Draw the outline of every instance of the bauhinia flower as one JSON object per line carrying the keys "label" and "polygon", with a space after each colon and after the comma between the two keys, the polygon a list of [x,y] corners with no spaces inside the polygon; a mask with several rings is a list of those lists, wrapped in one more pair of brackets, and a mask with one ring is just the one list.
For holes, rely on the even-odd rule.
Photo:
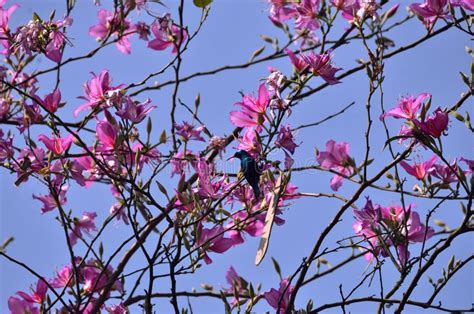
{"label": "bauhinia flower", "polygon": [[10,37],[9,20],[14,11],[20,6],[18,4],[14,4],[8,8],[4,8],[4,6],[6,2],[6,0],[0,0],[0,43],[4,48],[4,50],[0,51],[0,54],[8,54],[10,46],[10,42],[8,38]]}
{"label": "bauhinia flower", "polygon": [[89,35],[95,37],[97,41],[102,41],[106,39],[108,35],[113,35],[120,39],[116,42],[116,48],[121,52],[125,54],[131,54],[131,46],[129,38],[135,31],[135,26],[127,19],[122,17],[122,13],[118,11],[114,12],[110,12],[105,9],[100,9],[97,14],[99,21],[99,23],[89,28]]}
{"label": "bauhinia flower", "polygon": [[243,136],[239,138],[239,144],[237,148],[237,149],[246,151],[254,158],[260,155],[262,148],[262,146],[257,136],[257,132],[255,128],[247,128]]}
{"label": "bauhinia flower", "polygon": [[40,312],[38,308],[34,306],[37,304],[42,305],[46,299],[46,295],[48,288],[46,283],[43,279],[39,279],[35,289],[31,288],[32,291],[31,294],[21,291],[15,293],[22,298],[10,297],[8,301],[8,306],[11,314],[39,314]]}
{"label": "bauhinia flower", "polygon": [[117,126],[114,125],[105,119],[97,122],[96,129],[96,135],[101,145],[101,148],[105,150],[113,150],[116,144],[116,142],[118,135],[118,130]]}
{"label": "bauhinia flower", "polygon": [[83,237],[83,232],[87,233],[85,234],[89,234],[92,232],[97,230],[97,228],[94,221],[97,216],[98,215],[94,212],[85,212],[87,211],[83,212],[82,218],[80,219],[75,218],[73,221],[73,226],[74,224],[73,230],[69,235],[69,239],[70,243],[74,246],[77,242],[77,239]]}
{"label": "bauhinia flower", "polygon": [[[344,175],[348,176],[352,175],[354,171],[353,162],[349,155],[349,144],[345,142],[337,143],[333,140],[331,140],[326,143],[326,151],[318,153],[317,160],[321,166],[327,169],[331,169],[336,171]],[[337,191],[342,184],[343,177],[339,175],[335,175],[331,180],[330,185],[332,190]]]}
{"label": "bauhinia flower", "polygon": [[258,93],[258,97],[256,98],[252,95],[245,95],[242,100],[242,101],[235,104],[241,107],[241,111],[232,111],[230,114],[230,119],[232,123],[236,126],[241,127],[255,127],[259,133],[261,129],[261,125],[266,121],[265,114],[267,109],[269,105],[270,97],[268,91],[265,86],[265,84],[261,84]]}
{"label": "bauhinia flower", "polygon": [[98,76],[91,72],[93,78],[85,83],[83,88],[85,95],[78,98],[86,100],[87,102],[78,107],[74,112],[75,118],[82,111],[88,109],[94,109],[102,103],[106,103],[108,96],[107,92],[116,90],[122,86],[121,85],[114,87],[110,85],[112,81],[109,74],[108,70],[103,70]]}
{"label": "bauhinia flower", "polygon": [[442,135],[445,130],[447,130],[449,121],[448,114],[439,108],[437,108],[433,114],[433,115],[429,117],[424,121],[415,120],[414,122],[417,127],[425,134],[433,137],[438,138]]}
{"label": "bauhinia flower", "polygon": [[286,125],[288,126],[281,126],[280,130],[278,134],[277,139],[275,142],[275,146],[278,147],[283,148],[290,152],[292,154],[294,154],[295,150],[298,146],[294,141],[294,139],[292,131],[290,125]]}
{"label": "bauhinia flower", "polygon": [[270,306],[272,306],[275,310],[279,309],[279,313],[285,313],[286,309],[288,305],[291,294],[294,288],[295,287],[291,286],[289,280],[285,277],[280,283],[279,289],[277,290],[273,288],[269,291],[264,293],[263,296]]}
{"label": "bauhinia flower", "polygon": [[185,121],[184,120],[182,124],[175,124],[174,126],[177,134],[186,142],[192,140],[201,141],[205,141],[203,137],[202,138],[201,133],[204,129],[204,126],[195,127],[195,126]]}
{"label": "bauhinia flower", "polygon": [[196,241],[196,246],[200,251],[203,257],[206,264],[212,264],[212,259],[208,256],[207,252],[223,253],[231,248],[235,244],[234,240],[224,237],[225,229],[221,226],[216,226],[210,229],[206,228],[203,228],[200,223],[197,230],[198,237]]}
{"label": "bauhinia flower", "polygon": [[148,48],[161,51],[167,49],[168,47],[172,47],[172,53],[177,53],[177,49],[181,44],[188,36],[187,31],[181,28],[173,22],[169,14],[167,14],[162,17],[157,19],[157,21],[151,26],[151,30],[155,38],[148,43]]}
{"label": "bauhinia flower", "polygon": [[434,22],[439,18],[446,18],[451,19],[449,12],[447,4],[448,4],[448,0],[425,0],[422,4],[418,3],[412,4],[408,7],[421,19],[428,29],[432,28]]}
{"label": "bauhinia flower", "polygon": [[307,63],[314,75],[319,75],[323,79],[329,84],[336,84],[341,82],[334,77],[337,71],[341,70],[341,68],[338,68],[332,65],[331,61],[332,59],[332,51],[327,52],[322,54],[315,54],[313,51],[306,55],[302,55],[303,60]]}
{"label": "bauhinia flower", "polygon": [[[46,195],[37,195],[33,194],[32,198],[38,200],[43,203],[43,207],[41,209],[41,214],[43,214],[49,212],[53,210],[59,206],[65,205],[67,202],[66,194],[68,190],[68,187],[66,184],[56,191],[58,201],[57,202],[56,197],[50,194]],[[58,203],[59,200],[59,205]]]}
{"label": "bauhinia flower", "polygon": [[458,181],[456,174],[458,170],[457,160],[452,161],[449,166],[445,164],[435,164],[433,165],[433,169],[431,173],[432,176],[437,178],[441,180],[442,183],[447,184]]}
{"label": "bauhinia flower", "polygon": [[116,112],[117,115],[134,123],[139,123],[157,106],[147,106],[151,103],[151,99],[148,98],[144,103],[139,103],[133,100],[129,97],[124,97],[125,106]]}
{"label": "bauhinia flower", "polygon": [[50,285],[54,288],[63,288],[67,286],[72,286],[74,282],[74,275],[72,267],[70,264],[63,267],[62,267],[60,271],[56,271],[56,277],[49,281]]}
{"label": "bauhinia flower", "polygon": [[295,68],[296,72],[301,73],[308,67],[308,64],[300,57],[295,55],[290,49],[286,48],[284,50],[287,54],[289,57],[291,62]]}
{"label": "bauhinia flower", "polygon": [[37,103],[41,106],[45,108],[50,112],[52,113],[56,112],[60,104],[61,98],[61,93],[59,89],[55,89],[52,93],[48,94],[42,99],[36,96],[35,99]]}
{"label": "bauhinia flower", "polygon": [[318,19],[318,13],[320,4],[320,0],[302,0],[296,8],[297,13],[295,23],[297,29],[304,30],[310,30],[312,31],[320,28],[320,23]]}
{"label": "bauhinia flower", "polygon": [[400,164],[409,174],[415,177],[419,180],[424,180],[426,176],[434,170],[434,168],[433,167],[437,160],[437,156],[433,155],[430,159],[424,162],[420,163],[416,163],[416,162],[412,165],[411,165],[404,161],[401,161]]}
{"label": "bauhinia flower", "polygon": [[425,99],[432,96],[428,93],[422,93],[416,97],[410,96],[403,97],[398,101],[398,106],[388,111],[380,116],[380,119],[384,119],[386,117],[393,117],[397,119],[401,118],[408,120],[413,120],[417,118],[417,113],[421,107]]}
{"label": "bauhinia flower", "polygon": [[232,293],[234,296],[234,300],[233,298],[232,304],[235,305],[239,302],[239,295],[248,293],[247,292],[247,288],[248,284],[242,277],[238,275],[233,266],[230,266],[226,273],[225,277],[227,282],[227,283],[231,286],[226,289],[228,293]]}
{"label": "bauhinia flower", "polygon": [[63,155],[70,147],[73,141],[74,137],[72,134],[68,135],[66,138],[62,138],[54,135],[53,136],[52,138],[49,138],[45,135],[42,134],[38,136],[38,140],[42,142],[48,149],[56,155],[59,156]]}

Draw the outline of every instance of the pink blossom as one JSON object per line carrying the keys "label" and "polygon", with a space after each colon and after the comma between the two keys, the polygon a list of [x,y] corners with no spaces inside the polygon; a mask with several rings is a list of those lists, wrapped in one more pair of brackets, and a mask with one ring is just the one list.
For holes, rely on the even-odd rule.
{"label": "pink blossom", "polygon": [[174,126],[176,130],[176,134],[178,134],[183,140],[187,142],[191,140],[201,141],[205,141],[203,137],[202,138],[201,133],[204,129],[204,126],[195,127],[195,126],[185,121],[184,120],[182,124],[175,124]]}
{"label": "pink blossom", "polygon": [[135,31],[134,25],[130,23],[129,19],[121,19],[121,12],[110,12],[104,9],[100,9],[97,14],[99,21],[99,23],[89,28],[89,35],[95,37],[97,41],[102,41],[106,39],[107,35],[114,35],[119,39],[116,44],[116,48],[121,52],[125,54],[131,54],[131,46],[129,38]]}
{"label": "pink blossom", "polygon": [[270,20],[277,25],[280,25],[286,21],[293,18],[297,13],[295,6],[295,2],[286,0],[268,0],[270,7]]}
{"label": "pink blossom", "polygon": [[146,107],[151,103],[151,99],[148,98],[144,103],[139,103],[133,100],[129,97],[125,97],[125,107],[118,110],[116,114],[121,117],[135,123],[139,123],[157,106],[152,106]]}
{"label": "pink blossom", "polygon": [[2,1],[1,3],[0,1],[0,36],[2,39],[1,38],[0,42],[5,49],[1,51],[0,52],[2,54],[7,54],[9,50],[10,46],[10,41],[6,38],[9,38],[9,34],[10,32],[8,23],[10,18],[13,13],[19,6],[18,4],[14,4],[8,8],[3,8],[4,5],[6,1]]}
{"label": "pink blossom", "polygon": [[18,177],[17,184],[27,181],[29,176],[32,172],[36,172],[45,167],[46,165],[44,160],[45,156],[44,149],[38,147],[31,150],[27,148],[22,150],[17,158],[17,162],[13,164],[13,168],[17,173]]}
{"label": "pink blossom", "polygon": [[50,281],[50,285],[54,288],[63,288],[67,286],[72,286],[74,282],[74,277],[73,272],[72,265],[65,265],[60,271],[56,271],[56,277],[52,280]]}
{"label": "pink blossom", "polygon": [[[84,186],[88,188],[98,176],[96,172],[95,166],[95,162],[92,157],[88,156],[81,156],[73,159],[72,164],[70,170],[70,175],[79,185]],[[88,173],[88,177],[84,176],[84,172]]]}
{"label": "pink blossom", "polygon": [[267,109],[269,104],[270,98],[269,94],[265,86],[265,84],[261,84],[258,93],[258,97],[256,98],[252,95],[245,95],[241,101],[235,104],[241,107],[241,111],[232,111],[230,114],[230,119],[232,123],[236,126],[241,127],[257,127],[257,131],[260,131],[260,126],[264,123],[265,119],[264,115]]}
{"label": "pink blossom", "polygon": [[14,153],[13,148],[13,137],[11,136],[4,138],[4,134],[2,129],[0,129],[0,162],[2,162],[13,157]]}
{"label": "pink blossom", "polygon": [[291,286],[289,280],[286,278],[280,282],[280,286],[278,290],[273,288],[269,291],[264,293],[263,296],[270,306],[277,310],[279,309],[279,313],[285,313],[292,292],[295,287]]}
{"label": "pink blossom", "polygon": [[437,108],[432,116],[428,117],[425,121],[421,121],[415,120],[414,122],[417,127],[423,132],[428,135],[432,136],[438,139],[442,134],[448,127],[449,119],[447,113],[443,111],[439,108]]}
{"label": "pink blossom", "polygon": [[65,153],[70,147],[72,143],[74,138],[72,134],[68,135],[66,138],[62,138],[54,135],[53,136],[52,138],[48,138],[48,137],[42,134],[38,136],[38,140],[42,142],[50,151],[59,156]]}
{"label": "pink blossom", "polygon": [[470,174],[474,173],[474,160],[467,159],[462,157],[460,160],[464,162],[468,167],[467,171],[466,172],[468,173],[472,173]]}
{"label": "pink blossom", "polygon": [[320,28],[320,23],[318,19],[318,12],[320,4],[320,0],[302,0],[298,6],[296,6],[297,16],[295,23],[296,28],[302,30],[308,29],[313,30]]}
{"label": "pink blossom", "polygon": [[414,120],[418,111],[421,107],[424,100],[432,96],[428,93],[422,93],[416,97],[410,96],[402,97],[398,103],[398,107],[392,109],[385,113],[380,116],[380,119],[384,119],[386,117],[390,116],[396,118],[396,119],[401,118],[409,120]]}
{"label": "pink blossom", "polygon": [[172,53],[177,53],[177,49],[181,44],[188,36],[186,29],[182,29],[172,21],[169,14],[165,14],[162,18],[158,18],[157,22],[153,23],[151,30],[155,37],[155,39],[151,40],[148,44],[148,48],[161,51],[167,49],[168,47],[172,47]]}
{"label": "pink blossom", "polygon": [[82,218],[80,219],[75,218],[73,222],[74,226],[73,231],[69,234],[69,238],[71,245],[75,245],[77,243],[77,239],[83,237],[83,232],[87,233],[85,234],[89,234],[92,232],[97,230],[97,228],[94,221],[97,216],[98,215],[94,212],[88,212],[84,211],[83,214]]}
{"label": "pink blossom", "polygon": [[118,137],[118,127],[106,120],[101,120],[103,121],[98,121],[96,127],[96,135],[98,139],[101,144],[101,148],[105,150],[113,150],[115,146],[117,137]]}
{"label": "pink blossom", "polygon": [[87,101],[87,103],[83,104],[74,111],[74,115],[76,118],[80,111],[88,109],[93,109],[99,105],[107,100],[107,92],[112,91],[117,89],[122,85],[115,87],[111,86],[112,81],[109,74],[108,70],[104,70],[97,76],[91,71],[93,78],[85,83],[83,87],[85,96],[78,97]]}
{"label": "pink blossom", "polygon": [[298,73],[302,73],[308,66],[308,65],[303,59],[303,58],[296,56],[290,49],[286,48],[284,50],[287,54],[289,57],[291,62],[295,68]]}
{"label": "pink blossom", "polygon": [[196,247],[200,248],[200,250],[203,255],[204,260],[206,264],[212,263],[212,259],[208,256],[207,252],[223,253],[228,250],[236,244],[232,239],[224,237],[224,228],[221,226],[216,226],[210,229],[204,228],[199,224],[197,232],[199,237],[196,242]]}
{"label": "pink blossom", "polygon": [[48,110],[48,111],[52,113],[56,112],[60,104],[61,98],[61,93],[59,89],[55,89],[52,93],[46,95],[43,100],[38,97],[35,97],[37,103]]}
{"label": "pink blossom", "polygon": [[256,157],[260,155],[262,148],[262,146],[258,139],[256,130],[253,128],[247,128],[243,136],[239,138],[239,144],[237,148],[238,149],[247,151],[252,157]]}
{"label": "pink blossom", "polygon": [[115,216],[117,220],[118,221],[122,220],[123,221],[125,225],[129,225],[129,220],[128,215],[127,215],[125,206],[117,203],[117,204],[112,205],[109,211],[110,215],[117,215]]}
{"label": "pink blossom", "polygon": [[[112,266],[110,265],[105,269],[103,268],[103,264],[91,259],[86,264],[80,271],[81,277],[84,283],[83,290],[88,293],[99,293],[108,282],[110,277],[113,272]],[[112,290],[123,292],[123,286],[120,280],[116,280],[112,286]]]}
{"label": "pink blossom", "polygon": [[287,126],[281,126],[280,130],[278,134],[277,139],[275,142],[275,146],[278,147],[283,148],[287,150],[292,154],[294,154],[295,150],[298,146],[294,141],[294,139],[291,128],[288,124]]}
{"label": "pink blossom", "polygon": [[467,10],[472,11],[474,11],[474,1],[470,0],[450,0],[451,5],[454,6],[458,6],[462,7]]}
{"label": "pink blossom", "polygon": [[[353,173],[354,169],[352,165],[352,161],[349,155],[349,144],[345,142],[337,143],[331,140],[326,143],[326,151],[318,153],[317,160],[321,166],[321,167],[334,170],[347,176],[351,175]],[[332,190],[337,191],[342,184],[343,177],[339,175],[335,175],[331,180],[330,185]]]}
{"label": "pink blossom", "polygon": [[183,174],[186,168],[190,169],[189,168],[191,160],[192,162],[196,157],[191,150],[186,150],[186,152],[179,152],[175,154],[172,158],[170,162],[172,169],[171,176],[173,176],[176,174]]}
{"label": "pink blossom", "polygon": [[[52,194],[36,196],[38,195],[33,194],[32,198],[38,200],[43,203],[43,207],[41,209],[41,214],[43,214],[51,211],[58,207],[58,203],[53,195],[50,195]],[[59,191],[56,191],[60,206],[65,205],[67,202],[66,194],[68,190],[68,187],[69,186],[65,185],[61,187]]]}
{"label": "pink blossom", "polygon": [[247,288],[248,284],[243,278],[239,276],[233,267],[234,266],[230,266],[226,273],[225,277],[227,282],[230,286],[230,287],[226,289],[228,293],[232,293],[234,295],[234,299],[232,302],[233,306],[234,305],[238,304],[239,300],[239,295],[244,294],[247,292]]}
{"label": "pink blossom", "polygon": [[410,175],[415,176],[418,180],[422,180],[425,179],[426,175],[430,173],[434,170],[433,166],[437,160],[437,156],[433,155],[428,161],[421,163],[416,163],[416,162],[412,165],[411,165],[404,161],[401,161],[400,164]]}
{"label": "pink blossom", "polygon": [[427,28],[431,28],[436,19],[441,18],[450,18],[450,17],[447,5],[449,0],[426,0],[420,4],[418,3],[412,4],[408,7],[426,24]]}
{"label": "pink blossom", "polygon": [[10,311],[10,314],[40,314],[39,308],[35,307],[34,304],[24,300],[14,297],[10,297],[8,300],[8,307]]}
{"label": "pink blossom", "polygon": [[[433,176],[439,179],[444,183],[447,184],[458,181],[455,171],[456,172],[458,171],[457,160],[454,160],[449,166],[444,164],[435,164],[433,165],[433,169],[431,173]],[[455,172],[451,171],[452,168]]]}
{"label": "pink blossom", "polygon": [[46,283],[43,279],[39,279],[37,283],[36,288],[31,287],[32,293],[30,294],[24,293],[26,292],[20,291],[16,292],[16,294],[20,296],[25,301],[32,303],[43,304],[46,298],[46,294],[48,289],[48,287]]}
{"label": "pink blossom", "polygon": [[320,55],[313,52],[311,52],[307,55],[302,55],[302,58],[311,69],[314,75],[318,75],[322,78],[329,84],[336,84],[341,82],[334,77],[337,71],[341,70],[341,68],[334,67],[331,63],[332,57],[332,51],[327,51],[329,52]]}
{"label": "pink blossom", "polygon": [[128,314],[129,312],[129,311],[126,306],[122,303],[113,305],[110,306],[106,306],[106,310],[108,313],[115,314]]}

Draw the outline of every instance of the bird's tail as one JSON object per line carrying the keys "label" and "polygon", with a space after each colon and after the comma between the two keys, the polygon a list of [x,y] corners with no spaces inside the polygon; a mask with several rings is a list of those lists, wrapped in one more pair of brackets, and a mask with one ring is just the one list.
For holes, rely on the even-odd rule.
{"label": "bird's tail", "polygon": [[252,188],[254,192],[255,199],[258,200],[260,196],[260,189],[258,183],[256,183],[252,185]]}

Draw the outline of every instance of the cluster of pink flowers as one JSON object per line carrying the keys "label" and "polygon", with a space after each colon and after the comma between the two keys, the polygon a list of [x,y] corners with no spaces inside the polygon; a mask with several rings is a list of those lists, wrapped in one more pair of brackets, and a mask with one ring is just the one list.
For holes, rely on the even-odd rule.
{"label": "cluster of pink flowers", "polygon": [[341,82],[335,77],[336,73],[342,68],[335,67],[332,63],[332,50],[322,54],[317,54],[313,52],[306,54],[301,54],[298,58],[290,49],[285,49],[285,51],[288,55],[297,73],[302,73],[307,70],[310,70],[315,76],[319,76],[329,84],[336,84]]}
{"label": "cluster of pink flowers", "polygon": [[[125,12],[121,10],[112,12],[105,9],[101,9],[97,12],[99,23],[89,28],[89,35],[93,36],[98,41],[103,41],[114,35],[116,39],[116,46],[119,51],[125,54],[131,54],[131,46],[130,39],[134,34],[138,34],[139,38],[148,42],[148,47],[153,50],[164,50],[172,46],[172,53],[177,53],[177,48],[185,41],[188,36],[187,31],[174,23],[169,14],[166,14],[162,17],[158,17],[150,26],[141,21],[135,24],[125,17]],[[151,33],[156,37],[152,40],[148,41]],[[138,10],[144,3],[141,5],[137,5]]]}
{"label": "cluster of pink flowers", "polygon": [[414,12],[418,17],[425,25],[427,29],[431,30],[438,19],[444,19],[453,20],[448,6],[455,7],[461,7],[465,9],[470,11],[474,11],[474,2],[471,0],[426,0],[422,3],[414,3],[409,6],[410,10]]}
{"label": "cluster of pink flowers", "polygon": [[[355,209],[354,213],[356,221],[353,225],[354,230],[356,234],[363,237],[367,242],[368,246],[363,249],[367,251],[365,258],[370,261],[376,256],[388,257],[389,255],[396,256],[398,261],[400,265],[405,265],[410,256],[408,249],[408,243],[424,242],[433,236],[434,231],[431,227],[427,227],[420,222],[419,214],[413,210],[411,205],[406,208],[398,205],[385,207],[378,205],[374,205],[368,197],[365,206],[361,209]],[[396,250],[396,255],[389,251],[392,245]]]}
{"label": "cluster of pink flowers", "polygon": [[449,121],[448,114],[439,107],[430,116],[426,117],[426,110],[422,110],[423,115],[419,115],[418,112],[423,106],[423,101],[429,98],[431,103],[431,95],[427,93],[422,93],[416,97],[410,96],[402,97],[399,102],[398,106],[381,115],[381,119],[388,117],[392,117],[396,119],[404,119],[405,123],[400,130],[400,135],[408,138],[413,137],[419,139],[421,135],[426,138],[438,138],[447,130]]}
{"label": "cluster of pink flowers", "polygon": [[[285,313],[293,288],[290,284],[288,278],[283,278],[280,283],[278,290],[273,288],[268,291],[261,294],[262,297],[267,301],[270,306],[276,310],[280,309],[278,313]],[[230,287],[226,288],[226,292],[233,294],[234,298],[231,304],[234,306],[241,303],[240,298],[241,295],[249,295],[249,283],[242,277],[238,275],[238,274],[231,265],[225,276],[226,280]]]}
{"label": "cluster of pink flowers", "polygon": [[[39,279],[35,288],[32,287],[30,293],[19,291],[15,294],[20,297],[13,296],[8,299],[8,306],[11,314],[39,314],[47,306],[46,301],[47,299],[48,285],[54,289],[60,289],[68,287],[73,287],[76,283],[76,277],[73,266],[70,264],[63,267],[61,270],[56,272],[56,276],[46,282],[45,279]],[[81,308],[81,313],[89,313],[94,303],[94,295],[99,295],[109,280],[110,276],[113,272],[113,268],[110,265],[106,267],[99,261],[92,259],[84,261],[77,257],[75,260],[76,267],[78,271],[78,278],[83,296],[84,304],[77,305]],[[103,307],[110,313],[125,314],[129,312],[122,303]],[[116,280],[113,285],[111,291],[117,291],[120,295],[124,293],[123,283],[119,280]],[[60,312],[64,311],[68,312],[73,310],[73,308],[63,308]]]}

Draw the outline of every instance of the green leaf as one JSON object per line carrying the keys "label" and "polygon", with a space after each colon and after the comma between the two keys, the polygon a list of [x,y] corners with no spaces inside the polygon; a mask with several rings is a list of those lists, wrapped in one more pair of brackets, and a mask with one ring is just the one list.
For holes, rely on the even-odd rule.
{"label": "green leaf", "polygon": [[271,258],[273,265],[274,268],[280,278],[282,278],[281,271],[281,269],[278,263],[275,258],[271,257]]}
{"label": "green leaf", "polygon": [[213,0],[193,0],[194,5],[199,8],[204,8],[210,4],[211,4]]}
{"label": "green leaf", "polygon": [[463,122],[465,121],[464,117],[460,114],[454,110],[453,109],[450,113],[451,115],[455,117],[458,121]]}

